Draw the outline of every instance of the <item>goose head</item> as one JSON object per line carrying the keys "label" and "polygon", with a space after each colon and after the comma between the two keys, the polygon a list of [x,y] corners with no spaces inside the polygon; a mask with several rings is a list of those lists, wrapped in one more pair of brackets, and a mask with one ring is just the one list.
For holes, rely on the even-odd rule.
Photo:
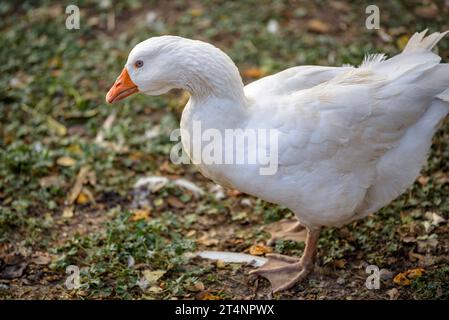
{"label": "goose head", "polygon": [[119,101],[135,93],[139,92],[149,95],[161,95],[175,88],[187,90],[193,97],[204,97],[215,96],[220,98],[231,97],[243,98],[243,84],[237,68],[230,58],[221,50],[210,44],[200,41],[174,36],[161,36],[151,38],[136,45],[130,53],[123,70],[106,96],[106,102],[111,103]]}

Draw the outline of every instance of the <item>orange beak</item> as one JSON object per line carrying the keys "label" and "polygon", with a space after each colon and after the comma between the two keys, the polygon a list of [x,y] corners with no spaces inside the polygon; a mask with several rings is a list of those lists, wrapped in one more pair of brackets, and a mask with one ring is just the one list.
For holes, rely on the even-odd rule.
{"label": "orange beak", "polygon": [[112,87],[111,87],[106,96],[106,101],[109,103],[113,103],[121,100],[139,91],[136,85],[132,81],[126,68],[124,68]]}

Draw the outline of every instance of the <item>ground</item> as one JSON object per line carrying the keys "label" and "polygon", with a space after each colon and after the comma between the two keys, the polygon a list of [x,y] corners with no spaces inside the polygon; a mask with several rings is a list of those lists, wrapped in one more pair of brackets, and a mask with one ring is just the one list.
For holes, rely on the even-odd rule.
{"label": "ground", "polygon": [[[307,280],[285,292],[271,295],[268,281],[247,275],[252,267],[189,257],[188,253],[204,250],[219,250],[263,255],[268,251],[265,225],[293,215],[286,209],[231,190],[221,190],[190,165],[174,165],[169,161],[170,132],[178,126],[182,109],[188,98],[185,93],[176,91],[161,97],[134,96],[119,104],[111,106],[104,103],[105,94],[122,68],[128,53],[135,44],[151,36],[168,33],[208,41],[223,49],[236,62],[246,83],[291,66],[310,64],[329,65],[360,64],[365,53],[385,52],[390,55],[398,53],[413,33],[428,27],[432,31],[449,30],[449,7],[445,1],[338,1],[313,3],[308,1],[141,1],[84,1],[76,1],[81,11],[80,29],[66,30],[65,5],[49,1],[0,2],[0,167],[0,297],[30,299],[266,299],[449,299],[449,198],[449,121],[445,122],[435,137],[429,160],[417,182],[401,197],[375,215],[338,229],[326,228],[321,237],[314,271]],[[171,181],[151,191],[133,186],[139,179],[148,176],[168,177]],[[366,7],[375,3],[380,10],[380,31],[365,28]],[[300,256],[304,243],[281,241],[273,248],[273,252]],[[368,265],[376,265],[381,272],[380,289],[367,289]],[[186,179],[206,192],[202,195],[174,183],[180,178]],[[438,45],[439,54],[449,62],[449,37]],[[70,265],[80,268],[80,287],[73,288],[73,276]]]}

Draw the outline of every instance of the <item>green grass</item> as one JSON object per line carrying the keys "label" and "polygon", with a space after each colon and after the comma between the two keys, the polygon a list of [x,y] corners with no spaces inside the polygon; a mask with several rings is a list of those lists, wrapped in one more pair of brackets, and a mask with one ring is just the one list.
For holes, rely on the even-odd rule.
{"label": "green grass", "polygon": [[[220,269],[212,263],[185,260],[184,254],[199,249],[215,249],[241,252],[269,237],[260,226],[290,215],[287,209],[254,199],[252,208],[241,205],[242,195],[230,195],[222,201],[215,200],[212,194],[196,200],[188,191],[169,185],[149,196],[150,216],[148,220],[132,221],[133,185],[138,177],[148,175],[183,176],[207,190],[212,185],[191,166],[175,166],[167,162],[172,143],[169,139],[170,130],[177,128],[185,97],[177,91],[162,97],[134,96],[118,105],[105,105],[104,96],[125,63],[128,52],[138,42],[152,36],[167,33],[209,41],[226,51],[237,64],[243,75],[248,68],[260,68],[266,75],[300,64],[341,65],[345,63],[359,64],[367,52],[385,52],[392,55],[400,51],[399,38],[427,27],[434,31],[448,30],[448,10],[443,1],[432,1],[441,9],[434,19],[417,18],[418,1],[376,1],[381,11],[381,27],[392,36],[392,42],[383,42],[374,31],[364,29],[364,8],[373,1],[343,2],[344,9],[331,8],[326,2],[252,1],[148,1],[114,1],[116,30],[108,30],[106,26],[107,14],[113,9],[96,1],[76,1],[81,10],[81,30],[66,30],[64,5],[51,1],[0,2],[0,199],[0,259],[11,252],[26,252],[26,259],[39,250],[52,254],[51,264],[42,266],[30,265],[21,278],[5,282],[12,287],[9,292],[0,291],[0,296],[8,298],[21,296],[21,289],[30,286],[34,289],[23,297],[42,297],[42,290],[49,290],[45,297],[94,298],[189,298],[202,298],[204,292],[222,298],[250,297],[244,267],[228,265]],[[355,268],[365,262],[398,272],[415,267],[418,262],[409,260],[409,252],[417,249],[417,242],[405,243],[402,238],[430,236],[421,230],[425,212],[432,211],[449,219],[449,183],[440,177],[447,177],[449,167],[449,127],[446,123],[434,139],[435,143],[423,175],[431,179],[424,185],[417,183],[406,194],[376,215],[340,229],[326,229],[321,237],[318,264],[327,271],[327,287],[311,297],[306,290],[295,294],[314,298],[327,293],[327,297],[385,298],[387,289],[395,285],[390,280],[384,290],[367,293],[362,280],[356,289],[334,288],[336,277],[356,274],[363,278],[365,270]],[[438,259],[425,275],[406,288],[400,288],[401,298],[447,298],[447,262]],[[95,198],[95,203],[76,204],[73,218],[62,218],[68,195],[81,168],[89,165],[96,181],[85,185]],[[104,137],[107,142],[122,143],[127,148],[123,152],[99,146],[93,142],[104,121],[113,111],[117,113],[116,121]],[[136,284],[145,270],[162,270],[166,272],[155,285],[160,289],[142,290]],[[70,291],[63,287],[68,264],[83,268],[80,289]],[[445,256],[449,251],[446,224],[430,231],[438,237],[439,247],[422,255]],[[276,252],[298,255],[303,251],[303,243],[281,242],[275,248]],[[306,29],[309,19],[318,19],[329,23],[329,32],[318,34]],[[54,278],[46,284],[23,280],[36,270],[42,271],[44,279]],[[195,241],[214,228],[218,234],[206,236],[220,241],[209,246]],[[447,62],[449,57],[449,39],[439,43],[439,53]],[[268,32],[266,26],[272,18],[280,23],[278,35]],[[145,12],[157,12],[157,24],[145,24]],[[154,139],[145,139],[145,132],[159,124],[161,129]],[[344,258],[348,263],[344,270],[335,272],[333,262]],[[75,162],[68,167],[57,164],[60,157],[71,157]],[[177,208],[170,204],[170,197],[180,200],[185,206]],[[57,283],[61,288],[53,292],[48,283]],[[136,267],[127,266],[131,256]],[[246,83],[255,79],[244,77]]]}

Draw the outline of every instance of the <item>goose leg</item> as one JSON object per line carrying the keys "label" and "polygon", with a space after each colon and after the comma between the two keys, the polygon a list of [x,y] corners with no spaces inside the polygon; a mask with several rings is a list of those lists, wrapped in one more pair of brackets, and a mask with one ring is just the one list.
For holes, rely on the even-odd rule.
{"label": "goose leg", "polygon": [[312,230],[307,228],[306,246],[303,255],[299,260],[295,258],[277,254],[271,254],[267,255],[269,261],[256,270],[251,271],[250,274],[258,275],[267,278],[271,284],[273,292],[277,292],[289,289],[308,275],[313,268],[314,258],[315,258],[320,229],[316,229]]}
{"label": "goose leg", "polygon": [[267,244],[270,246],[274,246],[279,239],[296,241],[301,242],[305,241],[306,237],[306,232],[305,227],[301,225],[298,219],[295,218],[290,220],[282,220],[278,222],[271,224],[265,229],[271,234],[271,238],[268,240]]}

